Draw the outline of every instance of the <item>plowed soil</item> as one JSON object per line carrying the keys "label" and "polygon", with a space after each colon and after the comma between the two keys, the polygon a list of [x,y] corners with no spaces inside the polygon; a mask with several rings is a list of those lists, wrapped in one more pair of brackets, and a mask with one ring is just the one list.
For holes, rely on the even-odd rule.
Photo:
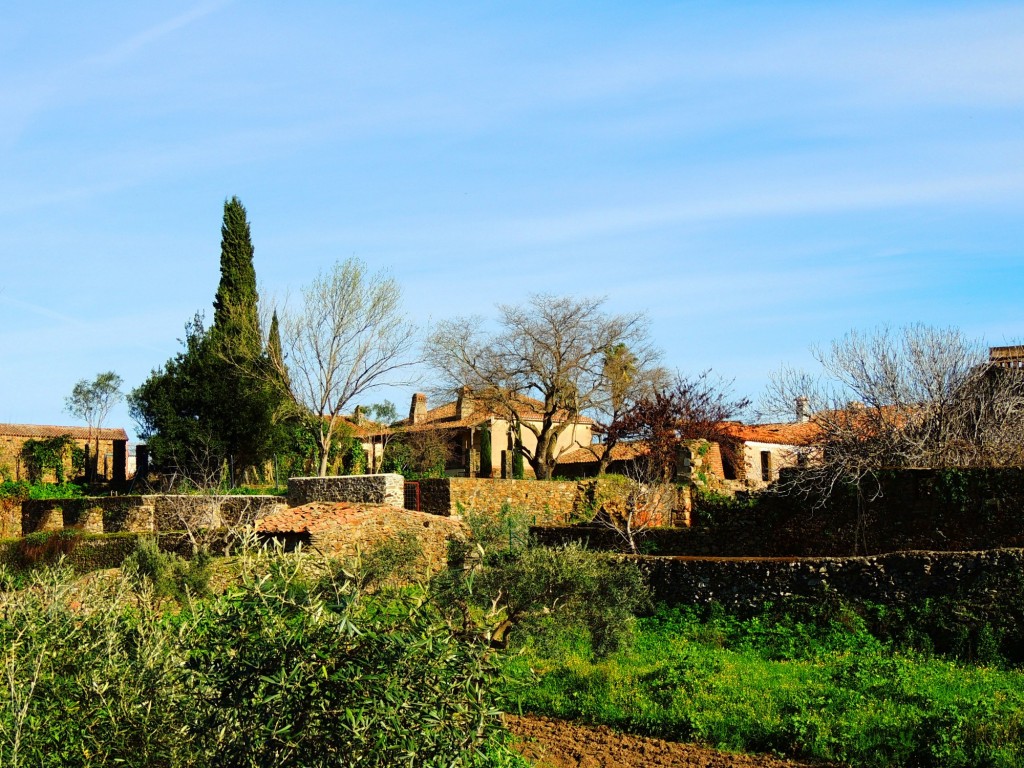
{"label": "plowed soil", "polygon": [[767,756],[729,754],[692,744],[679,743],[618,733],[605,726],[589,727],[547,718],[506,715],[506,725],[515,736],[517,749],[526,758],[536,762],[538,768],[671,768],[813,768],[823,768],[823,763],[800,763]]}

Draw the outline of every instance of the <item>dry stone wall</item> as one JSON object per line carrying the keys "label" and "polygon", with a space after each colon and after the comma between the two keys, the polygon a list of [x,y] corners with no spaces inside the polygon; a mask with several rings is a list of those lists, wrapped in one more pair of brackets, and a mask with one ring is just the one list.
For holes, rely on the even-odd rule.
{"label": "dry stone wall", "polygon": [[538,524],[564,525],[573,521],[591,519],[604,502],[615,499],[623,499],[628,493],[628,484],[612,479],[590,479],[579,481],[506,480],[479,478],[445,478],[419,480],[421,511],[436,515],[451,516],[470,510],[480,513],[495,514],[505,505],[528,512],[534,516]]}
{"label": "dry stone wall", "polygon": [[773,558],[754,559],[634,557],[648,577],[655,600],[671,604],[705,604],[716,602],[739,613],[759,611],[766,602],[776,602],[793,597],[816,598],[830,593],[849,598],[890,605],[930,598],[975,596],[986,604],[998,603],[1002,594],[1017,594],[1024,561],[1024,549],[1006,549],[969,552],[900,552],[871,557]]}
{"label": "dry stone wall", "polygon": [[404,478],[397,474],[370,474],[326,477],[290,478],[288,482],[288,502],[290,506],[299,506],[313,502],[340,501],[355,503],[384,504],[402,508],[404,504]]}
{"label": "dry stone wall", "polygon": [[72,499],[30,500],[21,503],[21,534],[74,528],[89,533],[101,533],[177,531],[193,527],[218,528],[253,522],[281,507],[284,499],[274,496],[259,496],[145,495]]}

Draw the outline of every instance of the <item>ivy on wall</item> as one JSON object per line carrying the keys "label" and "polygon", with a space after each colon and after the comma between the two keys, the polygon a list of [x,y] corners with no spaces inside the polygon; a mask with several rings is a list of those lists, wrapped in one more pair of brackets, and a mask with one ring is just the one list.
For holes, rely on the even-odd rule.
{"label": "ivy on wall", "polygon": [[58,485],[65,482],[65,468],[67,459],[70,458],[73,469],[77,463],[84,468],[84,452],[74,444],[73,438],[68,433],[56,437],[41,439],[27,439],[21,450],[21,457],[25,465],[30,482],[40,482],[46,470],[53,469]]}

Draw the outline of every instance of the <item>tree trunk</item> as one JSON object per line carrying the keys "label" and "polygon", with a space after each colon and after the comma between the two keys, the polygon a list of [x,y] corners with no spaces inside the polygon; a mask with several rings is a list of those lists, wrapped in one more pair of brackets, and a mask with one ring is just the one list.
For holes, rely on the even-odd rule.
{"label": "tree trunk", "polygon": [[326,435],[320,434],[318,441],[318,446],[320,455],[319,460],[318,477],[327,477],[331,439],[330,434]]}

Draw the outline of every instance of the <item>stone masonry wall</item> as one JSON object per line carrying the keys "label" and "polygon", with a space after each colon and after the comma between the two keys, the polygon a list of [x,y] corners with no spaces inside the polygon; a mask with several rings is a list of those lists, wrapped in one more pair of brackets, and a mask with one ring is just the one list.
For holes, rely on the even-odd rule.
{"label": "stone masonry wall", "polygon": [[495,514],[506,504],[534,515],[538,524],[565,524],[575,520],[590,519],[604,502],[622,497],[629,491],[624,483],[605,479],[590,479],[579,481],[504,480],[480,478],[446,478],[419,480],[421,511],[436,515],[451,516],[460,514],[460,510],[472,510],[479,513]]}
{"label": "stone masonry wall", "polygon": [[90,533],[102,533],[176,531],[192,526],[217,528],[255,521],[283,505],[283,499],[275,496],[146,495],[71,499],[31,500],[21,502],[21,529],[13,535],[74,528]]}
{"label": "stone masonry wall", "polygon": [[828,593],[890,605],[909,600],[953,596],[969,598],[975,596],[985,604],[998,603],[1002,594],[1012,594],[1019,589],[1020,574],[1024,566],[1024,549],[1005,549],[969,552],[903,552],[869,557],[773,558],[751,559],[640,557],[634,558],[649,577],[654,600],[674,604],[704,604],[715,602],[741,613],[760,610],[763,604],[794,596],[816,598]]}
{"label": "stone masonry wall", "polygon": [[354,503],[384,504],[401,508],[404,506],[404,478],[397,474],[371,474],[327,477],[323,478],[290,478],[288,482],[288,502],[290,506],[298,506],[317,501],[342,501]]}
{"label": "stone masonry wall", "polygon": [[569,521],[576,506],[578,491],[578,482],[517,480],[450,478],[450,508],[448,514],[457,514],[459,507],[484,512],[498,512],[504,504],[525,510],[536,516],[538,522]]}
{"label": "stone masonry wall", "polygon": [[21,535],[21,506],[22,502],[20,499],[4,498],[0,498],[0,539],[13,538]]}

